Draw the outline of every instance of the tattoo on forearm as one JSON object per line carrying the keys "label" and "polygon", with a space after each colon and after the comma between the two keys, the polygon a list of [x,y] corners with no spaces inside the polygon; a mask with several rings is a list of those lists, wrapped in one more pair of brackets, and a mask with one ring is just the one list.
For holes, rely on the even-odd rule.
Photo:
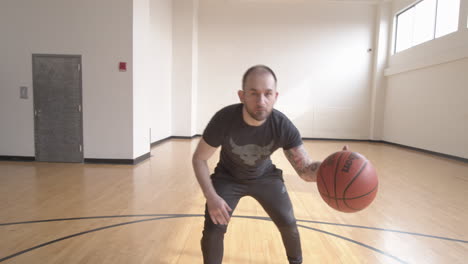
{"label": "tattoo on forearm", "polygon": [[318,168],[318,164],[314,162],[311,162],[304,148],[300,147],[294,150],[289,150],[285,151],[285,153],[287,158],[290,162],[299,175],[301,175],[312,172],[313,174]]}
{"label": "tattoo on forearm", "polygon": [[319,167],[319,163],[315,162],[312,162],[308,167],[310,171],[314,172],[313,173],[317,171]]}

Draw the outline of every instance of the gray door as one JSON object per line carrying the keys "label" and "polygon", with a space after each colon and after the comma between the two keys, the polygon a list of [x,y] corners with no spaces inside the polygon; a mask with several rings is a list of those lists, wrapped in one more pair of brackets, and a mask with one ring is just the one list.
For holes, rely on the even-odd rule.
{"label": "gray door", "polygon": [[35,155],[37,161],[56,162],[83,162],[82,133],[82,111],[81,107],[82,103],[81,74],[81,56],[57,55],[41,55],[33,54],[33,82],[35,129]]}

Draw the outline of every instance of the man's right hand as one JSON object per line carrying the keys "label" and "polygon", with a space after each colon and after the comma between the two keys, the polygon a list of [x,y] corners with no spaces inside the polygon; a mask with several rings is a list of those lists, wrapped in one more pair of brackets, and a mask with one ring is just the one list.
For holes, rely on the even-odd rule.
{"label": "man's right hand", "polygon": [[230,215],[229,214],[232,210],[226,202],[218,195],[216,195],[211,198],[207,199],[207,205],[209,214],[211,219],[214,224],[218,224],[227,225],[230,219]]}
{"label": "man's right hand", "polygon": [[201,138],[193,156],[192,161],[193,166],[195,174],[200,185],[202,189],[203,193],[206,198],[209,216],[214,224],[220,224],[227,225],[229,221],[230,217],[229,212],[233,210],[229,206],[216,192],[211,181],[210,176],[207,160],[213,155],[217,148],[211,146],[205,142],[204,138]]}

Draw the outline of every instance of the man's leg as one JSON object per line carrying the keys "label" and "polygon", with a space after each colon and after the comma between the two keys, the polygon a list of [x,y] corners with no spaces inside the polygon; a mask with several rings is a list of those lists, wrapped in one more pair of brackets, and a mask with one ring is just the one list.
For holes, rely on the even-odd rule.
{"label": "man's leg", "polygon": [[250,186],[250,194],[259,202],[278,228],[281,234],[286,251],[287,256],[290,264],[298,264],[302,263],[302,254],[299,231],[297,227],[292,205],[288,194],[282,179],[272,179],[264,182],[254,184]]}
{"label": "man's leg", "polygon": [[[220,264],[222,263],[224,247],[224,236],[228,226],[213,223],[209,215],[206,204],[205,206],[205,218],[203,234],[201,241],[201,246],[204,260],[204,264]],[[245,186],[237,183],[222,179],[213,179],[213,185],[218,195],[223,198],[232,210],[230,213],[231,216],[241,197],[245,195]]]}

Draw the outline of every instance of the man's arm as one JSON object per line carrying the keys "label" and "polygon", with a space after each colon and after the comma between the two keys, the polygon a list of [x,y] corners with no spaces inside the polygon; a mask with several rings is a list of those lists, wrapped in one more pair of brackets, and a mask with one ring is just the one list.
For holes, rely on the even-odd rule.
{"label": "man's arm", "polygon": [[232,211],[225,201],[217,194],[213,186],[210,178],[210,174],[208,166],[207,161],[214,153],[217,149],[207,144],[203,138],[201,138],[196,149],[194,154],[192,158],[192,163],[195,174],[199,184],[207,201],[208,211],[210,215],[211,220],[216,224],[227,224],[229,220],[230,216],[228,211]]}
{"label": "man's arm", "polygon": [[[317,172],[322,162],[320,161],[312,161],[305,149],[303,143],[301,145],[284,151],[285,155],[293,167],[301,178],[306,181],[311,182],[317,182]],[[341,149],[344,151],[348,151],[348,146],[346,145]]]}
{"label": "man's arm", "polygon": [[320,165],[322,161],[312,161],[305,149],[303,143],[301,145],[284,151],[284,153],[287,158],[300,177],[304,180],[310,182],[315,182],[317,178],[317,172]]}

